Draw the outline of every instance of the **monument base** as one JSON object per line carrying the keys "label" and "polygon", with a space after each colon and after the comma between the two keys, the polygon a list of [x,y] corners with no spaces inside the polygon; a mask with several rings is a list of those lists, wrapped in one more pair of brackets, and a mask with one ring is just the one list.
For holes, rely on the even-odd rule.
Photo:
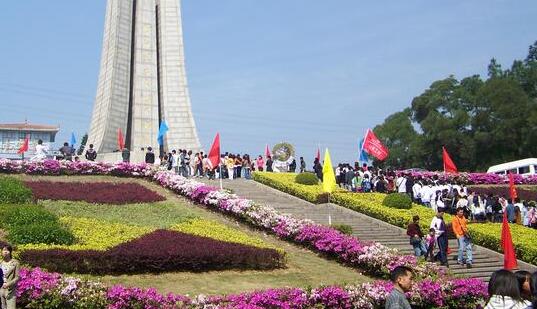
{"label": "monument base", "polygon": [[[123,162],[122,153],[120,152],[114,152],[112,153],[99,153],[97,156],[96,161],[98,162],[113,163]],[[145,162],[145,154],[147,153],[140,151],[130,151],[130,157],[129,162],[132,163],[141,163]],[[156,154],[155,163],[156,164],[158,164],[159,159],[157,155]]]}

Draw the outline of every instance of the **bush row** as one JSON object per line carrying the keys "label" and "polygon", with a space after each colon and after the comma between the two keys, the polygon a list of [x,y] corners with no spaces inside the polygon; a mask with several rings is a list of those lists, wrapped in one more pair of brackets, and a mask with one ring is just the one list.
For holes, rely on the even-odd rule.
{"label": "bush row", "polygon": [[30,265],[43,267],[51,271],[60,272],[101,275],[110,274],[126,274],[157,273],[169,271],[200,271],[230,269],[273,269],[284,265],[283,257],[276,250],[258,248],[234,243],[230,243],[169,230],[156,230],[137,239],[119,245],[107,251],[85,250],[76,251],[61,249],[39,250],[26,250],[20,253],[21,260]]}
{"label": "bush row", "polygon": [[30,181],[25,183],[32,191],[35,199],[44,200],[58,200],[81,201],[92,203],[109,204],[121,205],[135,203],[147,203],[161,201],[166,199],[157,193],[143,186],[136,183],[112,183],[106,182],[88,183],[66,182]]}
{"label": "bush row", "polygon": [[268,248],[277,250],[283,254],[283,249],[271,245],[259,238],[251,236],[243,232],[226,226],[214,220],[195,218],[171,227],[170,229],[176,231],[197,236],[209,238],[226,242],[236,243],[261,248]]}
{"label": "bush row", "polygon": [[279,190],[301,198],[316,204],[327,202],[327,195],[322,191],[322,187],[319,185],[309,185],[299,184],[295,182],[296,173],[278,173],[260,172],[256,172],[252,175],[254,180]]}
{"label": "bush row", "polygon": [[[406,228],[414,215],[418,215],[421,219],[420,223],[423,230],[428,230],[430,222],[435,214],[433,210],[413,203],[410,209],[396,209],[387,207],[382,204],[386,195],[378,193],[350,193],[336,192],[330,196],[331,201],[342,206],[370,216],[391,224],[404,228]],[[519,225],[511,224],[511,231],[516,252],[518,258],[528,263],[537,264],[537,230],[527,228]],[[475,244],[483,246],[501,253],[501,223],[469,224],[469,230]],[[281,187],[291,186],[291,189],[282,190],[309,201],[315,199],[312,192],[321,190],[320,186],[304,191],[302,186],[297,184],[281,181],[282,177],[279,175],[272,175],[265,173],[261,177],[255,173],[254,178],[267,185],[278,184],[274,188],[278,189]],[[444,214],[444,218],[446,222],[451,222],[451,215]]]}
{"label": "bush row", "polygon": [[32,194],[31,190],[24,186],[23,182],[16,178],[7,176],[0,176],[0,204],[20,204],[29,203],[32,198]]}
{"label": "bush row", "polygon": [[7,237],[9,241],[15,244],[28,244],[33,243],[65,245],[71,245],[75,240],[74,235],[59,222],[58,217],[48,211],[39,205],[10,205],[0,205],[0,227],[7,231]]}

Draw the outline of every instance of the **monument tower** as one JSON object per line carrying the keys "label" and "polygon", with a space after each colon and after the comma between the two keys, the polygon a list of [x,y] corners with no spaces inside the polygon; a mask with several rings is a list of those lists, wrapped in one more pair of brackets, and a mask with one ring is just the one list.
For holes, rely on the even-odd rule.
{"label": "monument tower", "polygon": [[201,149],[191,108],[185,69],[180,0],[108,0],[106,14],[99,79],[87,144],[93,144],[98,153],[103,154],[110,153],[118,149],[118,129],[124,134],[126,148],[132,151],[138,151],[149,146],[158,149],[157,138],[161,121],[166,121],[169,130],[164,137],[164,151],[175,149],[188,149],[197,150]]}

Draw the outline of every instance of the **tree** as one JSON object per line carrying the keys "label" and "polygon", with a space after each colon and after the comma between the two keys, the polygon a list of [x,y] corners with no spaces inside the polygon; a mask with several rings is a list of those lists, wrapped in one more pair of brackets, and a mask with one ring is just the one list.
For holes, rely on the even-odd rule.
{"label": "tree", "polygon": [[82,138],[82,139],[81,143],[77,152],[77,155],[81,156],[85,148],[88,139],[88,135],[86,132]]}

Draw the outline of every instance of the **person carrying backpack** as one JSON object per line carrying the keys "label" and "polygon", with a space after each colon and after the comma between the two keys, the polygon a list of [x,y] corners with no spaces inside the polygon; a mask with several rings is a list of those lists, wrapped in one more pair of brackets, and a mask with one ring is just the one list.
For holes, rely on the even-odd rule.
{"label": "person carrying backpack", "polygon": [[372,186],[371,182],[369,178],[369,175],[365,174],[364,177],[364,179],[362,181],[362,192],[371,192]]}

